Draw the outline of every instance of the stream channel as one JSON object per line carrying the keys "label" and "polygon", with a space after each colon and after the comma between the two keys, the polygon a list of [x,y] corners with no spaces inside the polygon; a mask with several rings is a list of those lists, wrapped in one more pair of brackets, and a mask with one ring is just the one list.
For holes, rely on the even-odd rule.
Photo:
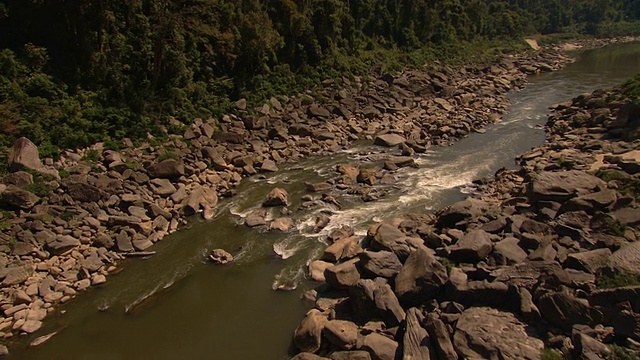
{"label": "stream channel", "polygon": [[[9,359],[124,359],[264,359],[288,359],[293,331],[311,305],[301,300],[301,294],[317,285],[305,278],[306,263],[318,257],[326,245],[323,241],[332,229],[341,225],[350,225],[361,235],[372,222],[413,212],[429,212],[463,199],[470,190],[472,179],[490,176],[501,167],[515,168],[514,156],[544,142],[543,128],[550,105],[570,99],[582,93],[619,84],[640,71],[640,44],[621,44],[575,53],[578,61],[557,72],[531,77],[524,91],[509,93],[512,104],[501,122],[487,127],[485,134],[473,134],[449,147],[431,148],[417,159],[420,168],[404,168],[395,173],[396,181],[381,200],[364,203],[358,196],[340,195],[341,209],[329,206],[300,209],[301,197],[307,193],[303,181],[316,182],[332,178],[337,164],[344,163],[375,165],[376,154],[384,150],[367,143],[358,143],[350,150],[327,157],[310,158],[282,167],[280,171],[263,178],[245,178],[235,198],[220,201],[217,218],[209,222],[194,220],[178,232],[165,238],[152,248],[157,254],[147,259],[126,260],[119,265],[120,273],[111,275],[107,283],[81,294],[69,303],[58,308],[63,314],[51,314],[38,334],[14,340]],[[280,233],[246,228],[241,217],[259,206],[265,195],[275,186],[285,188],[290,194],[292,215],[299,229],[290,233]],[[205,259],[212,248],[223,248],[233,253],[237,260],[227,266],[216,266]],[[319,233],[312,232],[315,218],[321,211],[332,213],[329,225]],[[36,347],[27,346],[34,338],[55,331],[59,332],[45,343]],[[297,287],[291,291],[274,291],[273,288],[283,284]]]}

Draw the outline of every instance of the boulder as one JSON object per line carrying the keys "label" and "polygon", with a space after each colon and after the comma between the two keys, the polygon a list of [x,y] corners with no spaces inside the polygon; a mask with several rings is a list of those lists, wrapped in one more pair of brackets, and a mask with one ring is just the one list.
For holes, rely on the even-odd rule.
{"label": "boulder", "polygon": [[9,185],[0,195],[0,202],[8,205],[12,207],[16,207],[24,210],[28,210],[34,207],[40,200],[40,198],[34,194],[26,190],[21,189],[13,185]]}
{"label": "boulder", "polygon": [[470,263],[475,263],[486,258],[493,249],[493,245],[489,234],[483,230],[477,229],[466,234],[453,246],[451,248],[450,258],[457,262]]}
{"label": "boulder", "polygon": [[192,215],[198,212],[207,208],[215,208],[218,202],[218,197],[216,192],[214,188],[211,188],[202,186],[198,186],[191,190],[191,191],[183,202],[182,211],[187,215]]}
{"label": "boulder", "polygon": [[405,318],[405,313],[391,287],[381,277],[374,280],[366,279],[358,280],[355,284],[348,289],[352,308],[355,315],[355,319],[360,323],[365,323],[373,319],[382,319],[388,327],[394,327],[401,323]]}
{"label": "boulder", "polygon": [[519,246],[519,240],[512,237],[508,237],[497,243],[495,245],[493,249],[493,257],[501,264],[505,265],[509,265],[519,263],[523,261],[527,258],[528,254]]}
{"label": "boulder", "polygon": [[382,134],[375,137],[374,144],[377,145],[388,147],[395,147],[406,142],[406,140],[403,136],[396,134]]}
{"label": "boulder", "polygon": [[450,334],[445,324],[434,313],[430,313],[427,317],[425,325],[436,352],[440,360],[457,360],[458,356],[452,344]]}
{"label": "boulder", "polygon": [[574,331],[572,335],[572,342],[574,346],[574,353],[576,358],[589,360],[606,359],[610,358],[612,352],[610,348],[606,345],[590,336],[578,331]]}
{"label": "boulder", "polygon": [[52,254],[59,255],[73,249],[81,244],[79,240],[69,235],[58,235],[54,238],[51,238],[46,242],[46,246]]}
{"label": "boulder", "polygon": [[350,350],[356,347],[359,333],[357,325],[349,321],[341,320],[331,320],[326,322],[323,331],[323,333],[330,343],[331,343],[338,348],[344,350]]}
{"label": "boulder", "polygon": [[223,265],[232,262],[234,258],[233,257],[230,253],[222,249],[216,249],[212,250],[208,257],[210,261],[214,262],[214,263]]}
{"label": "boulder", "polygon": [[453,204],[442,211],[438,217],[437,226],[443,228],[451,228],[456,227],[457,224],[463,222],[467,222],[482,215],[484,213],[491,207],[487,202],[480,200],[471,198]]}
{"label": "boulder", "polygon": [[82,202],[95,202],[99,201],[102,197],[102,191],[98,188],[92,185],[82,182],[71,182],[66,184],[67,188],[66,191],[72,199]]}
{"label": "boulder", "polygon": [[326,281],[324,273],[327,268],[334,265],[331,263],[320,260],[313,260],[309,265],[309,275],[312,280],[320,282],[324,282]]}
{"label": "boulder", "polygon": [[21,266],[14,266],[6,268],[0,270],[0,276],[4,278],[2,281],[1,286],[10,286],[20,284],[24,282],[32,275],[34,270],[33,266],[29,265],[23,265]]}
{"label": "boulder", "polygon": [[398,258],[393,252],[387,251],[380,251],[376,252],[372,251],[364,251],[359,254],[360,263],[364,271],[368,274],[374,277],[392,278],[396,276],[400,271],[402,264]]}
{"label": "boulder", "polygon": [[325,249],[321,259],[330,262],[337,262],[344,259],[348,259],[352,258],[362,251],[362,249],[358,243],[358,239],[355,237],[346,237],[338,240]]}
{"label": "boulder", "polygon": [[562,202],[574,197],[586,195],[606,188],[606,184],[599,178],[582,171],[574,170],[555,172],[548,171],[542,172],[534,176],[528,187],[528,194],[532,202],[544,200]]}
{"label": "boulder", "polygon": [[332,287],[337,289],[346,288],[353,285],[360,279],[360,275],[356,267],[357,258],[349,261],[326,268],[324,275],[327,283]]}
{"label": "boulder", "polygon": [[486,307],[473,307],[464,311],[460,316],[457,322],[453,338],[454,345],[458,353],[466,359],[519,359],[536,360],[540,359],[540,354],[544,347],[543,341],[528,333],[528,327],[517,319],[513,314]]}
{"label": "boulder", "polygon": [[603,248],[590,251],[569,254],[563,264],[564,267],[595,274],[602,268],[609,266],[612,254],[608,248]]}
{"label": "boulder", "polygon": [[176,179],[185,174],[185,169],[183,164],[177,160],[169,158],[148,167],[147,170],[149,177],[154,178]]}
{"label": "boulder", "polygon": [[5,175],[2,179],[2,183],[9,185],[14,185],[20,188],[22,188],[33,183],[33,175],[27,172],[23,171],[19,171]]}
{"label": "boulder", "polygon": [[367,351],[359,350],[355,350],[353,351],[340,351],[334,352],[328,357],[332,360],[371,360],[371,355]]}
{"label": "boulder", "polygon": [[424,247],[421,247],[411,253],[395,279],[395,291],[402,303],[414,305],[420,304],[434,297],[442,288],[447,281],[448,277],[446,268]]}
{"label": "boulder", "polygon": [[634,242],[624,246],[613,253],[611,257],[611,266],[620,271],[636,275],[640,274],[640,242]]}
{"label": "boulder", "polygon": [[153,179],[149,182],[151,183],[153,192],[157,195],[162,197],[166,197],[171,195],[177,191],[176,187],[172,184],[170,180],[166,179]]}
{"label": "boulder", "polygon": [[407,312],[405,327],[402,346],[403,355],[403,359],[428,360],[430,359],[429,336],[426,330],[421,327],[419,317],[422,313],[416,308],[410,308]]}
{"label": "boulder", "polygon": [[43,165],[39,158],[39,154],[37,146],[24,136],[15,141],[9,152],[8,162],[10,169],[14,171],[24,168],[34,170],[42,169]]}
{"label": "boulder", "polygon": [[293,219],[288,217],[281,217],[283,218],[278,218],[272,221],[270,225],[270,229],[272,230],[276,230],[284,232],[287,232],[294,228],[295,223]]}
{"label": "boulder", "polygon": [[396,254],[401,260],[406,259],[410,252],[410,247],[407,243],[407,238],[405,234],[396,227],[386,223],[379,224],[379,226],[375,235],[371,241],[370,246],[372,250],[390,251]]}
{"label": "boulder", "polygon": [[594,317],[591,312],[596,313],[598,311],[593,311],[586,300],[582,300],[575,297],[566,292],[550,292],[541,296],[537,302],[537,306],[540,311],[541,316],[547,321],[552,324],[567,331],[571,329],[574,324],[582,324],[589,325],[594,322]]}
{"label": "boulder", "polygon": [[279,188],[273,188],[267,195],[264,200],[262,204],[264,207],[277,206],[289,206],[289,196],[286,190]]}
{"label": "boulder", "polygon": [[394,360],[397,358],[397,354],[399,350],[399,347],[397,342],[385,336],[381,335],[377,333],[370,333],[364,337],[363,344],[362,348],[369,352],[373,360]]}
{"label": "boulder", "polygon": [[308,312],[294,332],[293,342],[300,351],[314,353],[320,349],[322,337],[322,332],[327,321],[327,316],[316,309],[313,309]]}

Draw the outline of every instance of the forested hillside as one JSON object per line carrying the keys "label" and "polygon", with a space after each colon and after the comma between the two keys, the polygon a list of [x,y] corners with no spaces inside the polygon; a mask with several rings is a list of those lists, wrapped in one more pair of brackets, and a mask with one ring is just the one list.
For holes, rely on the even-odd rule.
{"label": "forested hillside", "polygon": [[472,44],[507,42],[526,34],[566,32],[599,35],[617,35],[640,32],[640,0],[277,0],[269,1],[247,0],[1,0],[0,8],[0,146],[9,144],[16,135],[28,136],[50,155],[58,147],[76,147],[111,138],[134,137],[156,131],[157,125],[171,115],[187,122],[197,116],[205,117],[226,111],[235,100],[244,96],[254,103],[272,94],[283,94],[301,90],[337,73],[364,73],[376,63],[393,61],[395,56],[409,65],[437,57],[445,58]]}

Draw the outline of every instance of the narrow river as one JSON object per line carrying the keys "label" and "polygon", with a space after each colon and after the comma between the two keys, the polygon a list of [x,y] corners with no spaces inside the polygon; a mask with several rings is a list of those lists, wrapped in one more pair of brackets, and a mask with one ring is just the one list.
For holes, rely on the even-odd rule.
{"label": "narrow river", "polygon": [[[544,142],[543,126],[549,106],[595,89],[611,87],[640,72],[640,44],[623,44],[576,54],[579,60],[556,73],[532,77],[525,90],[510,94],[512,106],[502,122],[488,127],[485,134],[474,134],[447,148],[433,148],[418,159],[419,168],[404,168],[397,173],[395,183],[380,201],[364,203],[356,197],[341,196],[342,209],[326,206],[299,210],[300,198],[306,194],[303,181],[318,181],[332,177],[336,164],[375,162],[375,149],[369,144],[359,144],[350,151],[328,157],[305,159],[265,179],[245,179],[235,198],[222,202],[218,217],[210,222],[194,221],[186,228],[155,245],[156,255],[144,260],[129,260],[119,265],[123,272],[111,276],[106,284],[82,294],[78,298],[59,308],[61,314],[48,316],[43,329],[33,336],[17,339],[8,359],[218,359],[288,359],[292,332],[309,306],[300,299],[303,292],[316,286],[305,278],[305,263],[319,255],[325,246],[322,240],[331,229],[347,223],[362,234],[372,221],[412,212],[426,212],[446,206],[464,197],[473,179],[490,175],[502,167],[514,167],[514,156]],[[286,234],[249,229],[242,225],[242,217],[258,206],[268,191],[275,186],[286,188],[293,203],[291,209],[298,225],[298,231]],[[205,260],[211,248],[225,248],[237,256],[236,262],[226,266],[215,266]],[[332,214],[329,226],[318,234],[311,231],[315,217],[320,211]],[[27,347],[35,337],[56,331],[56,335],[39,347]],[[297,285],[294,291],[273,291],[280,284]]]}

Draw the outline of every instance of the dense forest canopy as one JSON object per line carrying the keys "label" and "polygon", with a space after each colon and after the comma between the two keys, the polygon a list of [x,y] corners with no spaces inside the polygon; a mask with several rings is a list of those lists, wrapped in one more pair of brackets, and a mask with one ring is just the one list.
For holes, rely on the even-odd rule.
{"label": "dense forest canopy", "polygon": [[255,99],[276,93],[285,93],[311,84],[334,71],[357,71],[356,66],[364,61],[366,52],[392,49],[407,52],[423,49],[442,49],[495,39],[515,39],[527,34],[567,32],[600,35],[617,35],[640,32],[640,0],[286,0],[0,0],[0,132],[0,147],[19,134],[27,136],[46,149],[80,146],[107,139],[143,135],[168,116],[175,116],[186,122],[197,116],[210,116],[228,109],[233,100],[244,97]]}

